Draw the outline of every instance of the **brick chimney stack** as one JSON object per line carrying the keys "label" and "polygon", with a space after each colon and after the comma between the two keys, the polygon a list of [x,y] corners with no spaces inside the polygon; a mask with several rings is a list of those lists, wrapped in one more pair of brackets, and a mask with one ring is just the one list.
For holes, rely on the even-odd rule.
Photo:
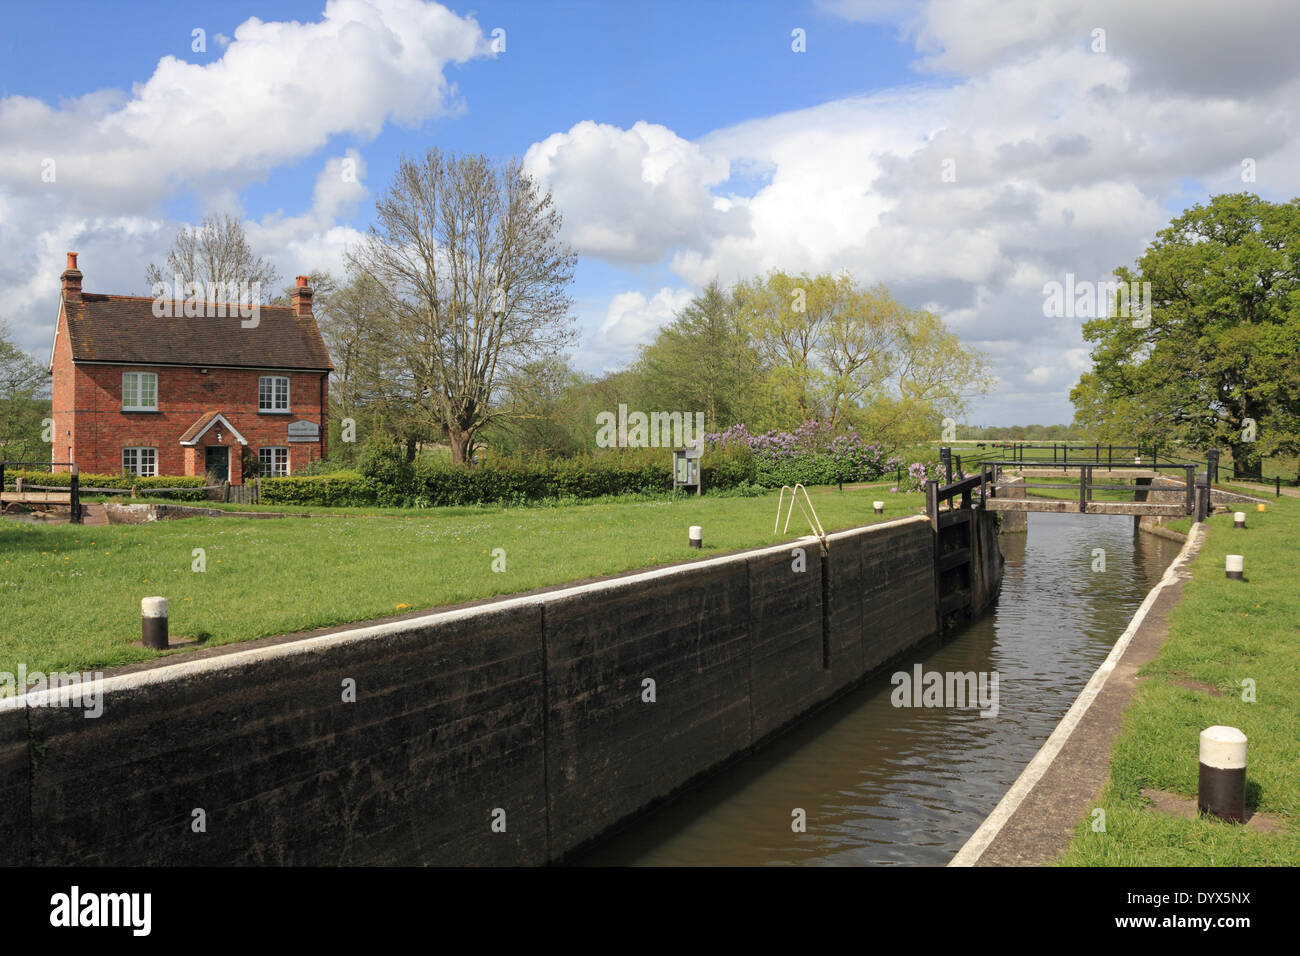
{"label": "brick chimney stack", "polygon": [[77,253],[69,252],[67,256],[67,267],[61,276],[62,296],[69,301],[80,302],[82,298],[82,284],[83,274],[77,269]]}
{"label": "brick chimney stack", "polygon": [[308,284],[308,276],[296,276],[296,286],[291,294],[291,300],[294,315],[298,317],[313,317],[312,301],[313,297],[313,291]]}

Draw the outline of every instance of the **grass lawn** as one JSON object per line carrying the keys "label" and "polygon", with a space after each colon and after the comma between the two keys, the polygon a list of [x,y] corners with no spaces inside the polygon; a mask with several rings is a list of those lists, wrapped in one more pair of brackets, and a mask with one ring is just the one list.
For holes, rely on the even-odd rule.
{"label": "grass lawn", "polygon": [[[349,517],[264,519],[202,517],[140,525],[93,526],[37,525],[0,519],[0,671],[15,672],[20,661],[31,671],[88,670],[152,658],[159,653],[131,645],[140,639],[140,598],[154,594],[168,597],[172,637],[205,638],[205,646],[389,616],[597,576],[694,560],[737,549],[767,545],[809,533],[797,507],[787,535],[772,533],[777,494],[751,498],[708,497],[531,507],[490,506],[417,510],[367,509]],[[815,487],[810,493],[826,532],[923,512],[925,496],[876,490],[839,490]],[[703,526],[704,549],[688,548],[688,526]],[[505,551],[505,572],[493,572],[494,550]],[[872,499],[886,500],[886,514],[878,518],[871,509]],[[203,549],[206,571],[196,572],[194,549]]]}
{"label": "grass lawn", "polygon": [[[1208,539],[1192,565],[1193,575],[1170,619],[1170,633],[1157,658],[1147,665],[1112,756],[1109,781],[1101,802],[1106,812],[1106,833],[1092,833],[1089,819],[1081,823],[1063,864],[1114,866],[1239,866],[1300,864],[1300,591],[1296,557],[1300,556],[1300,501],[1285,498],[1268,503],[1264,514],[1247,507],[1247,530],[1233,530],[1231,511],[1210,517]],[[1238,727],[1248,736],[1247,803],[1284,821],[1285,833],[1268,835],[1236,825],[1200,819],[1178,819],[1145,809],[1141,788],[1156,788],[1194,798],[1197,790],[1198,732],[1216,723]],[[1245,581],[1225,580],[1224,565],[1227,553],[1245,555]],[[1176,678],[1217,686],[1222,697],[1176,685]],[[1244,679],[1254,680],[1257,699],[1253,704],[1242,700]]]}

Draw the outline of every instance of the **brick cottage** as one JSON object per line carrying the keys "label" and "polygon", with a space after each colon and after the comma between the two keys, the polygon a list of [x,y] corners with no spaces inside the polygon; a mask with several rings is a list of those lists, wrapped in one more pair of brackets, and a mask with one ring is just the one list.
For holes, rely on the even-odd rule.
{"label": "brick cottage", "polygon": [[260,306],[254,318],[242,318],[237,306],[193,303],[188,311],[205,314],[186,318],[185,303],[178,301],[156,307],[154,298],[84,293],[76,253],[67,254],[51,361],[54,424],[52,462],[75,462],[82,473],[208,476],[241,484],[245,449],[260,475],[285,475],[327,454],[328,378],[332,365],[312,313],[312,291],[299,275],[288,307]]}

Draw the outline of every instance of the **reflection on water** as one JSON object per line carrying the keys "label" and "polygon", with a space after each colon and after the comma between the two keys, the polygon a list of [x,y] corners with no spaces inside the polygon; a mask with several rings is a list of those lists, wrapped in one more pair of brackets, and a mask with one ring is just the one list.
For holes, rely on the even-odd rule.
{"label": "reflection on water", "polygon": [[[579,863],[599,865],[946,864],[999,801],[1085,685],[1180,547],[1168,539],[1133,533],[1131,517],[1034,514],[1027,535],[1004,535],[999,541],[1007,563],[996,607],[942,643],[904,658],[895,669],[910,671],[917,662],[927,671],[996,671],[999,675],[999,710],[996,718],[981,718],[976,710],[892,707],[890,673],[881,675],[741,763],[592,850]],[[793,809],[807,811],[807,833],[791,832]],[[1096,548],[1105,549],[1105,571],[1092,571]]]}

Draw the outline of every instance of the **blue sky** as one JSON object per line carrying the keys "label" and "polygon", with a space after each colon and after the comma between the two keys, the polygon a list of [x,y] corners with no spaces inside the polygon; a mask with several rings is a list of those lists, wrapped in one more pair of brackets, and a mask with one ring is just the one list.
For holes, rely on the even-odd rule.
{"label": "blue sky", "polygon": [[[76,249],[90,291],[142,292],[144,267],[161,258],[178,228],[211,210],[240,213],[256,247],[287,276],[321,267],[341,272],[342,252],[363,231],[400,155],[429,147],[518,158],[553,190],[580,258],[573,294],[582,337],[574,362],[590,373],[619,367],[713,275],[728,281],[769,270],[850,271],[864,282],[883,282],[908,304],[932,309],[993,361],[999,385],[964,416],[974,422],[1069,421],[1068,390],[1088,363],[1078,327],[1042,315],[1042,285],[1070,274],[1095,280],[1133,259],[1170,216],[1215,192],[1248,189],[1282,200],[1297,193],[1295,5],[1267,0],[1248,13],[1229,3],[1153,0],[1137,12],[1119,0],[1044,8],[1031,0],[810,0],[806,2],[485,2],[440,6],[412,1],[11,4],[0,6],[0,312],[24,348],[45,352],[64,251]],[[338,163],[351,156],[364,172],[356,185],[339,185]],[[1258,181],[1241,184],[1241,158],[1258,160]],[[58,162],[58,182],[41,181],[42,162]],[[195,28],[206,31],[206,53],[190,49]],[[794,29],[806,31],[806,51],[791,49]],[[489,49],[497,28],[505,31],[505,52]],[[945,160],[958,171],[954,182],[939,179]],[[1105,50],[1096,50],[1096,27],[1106,29]]]}

